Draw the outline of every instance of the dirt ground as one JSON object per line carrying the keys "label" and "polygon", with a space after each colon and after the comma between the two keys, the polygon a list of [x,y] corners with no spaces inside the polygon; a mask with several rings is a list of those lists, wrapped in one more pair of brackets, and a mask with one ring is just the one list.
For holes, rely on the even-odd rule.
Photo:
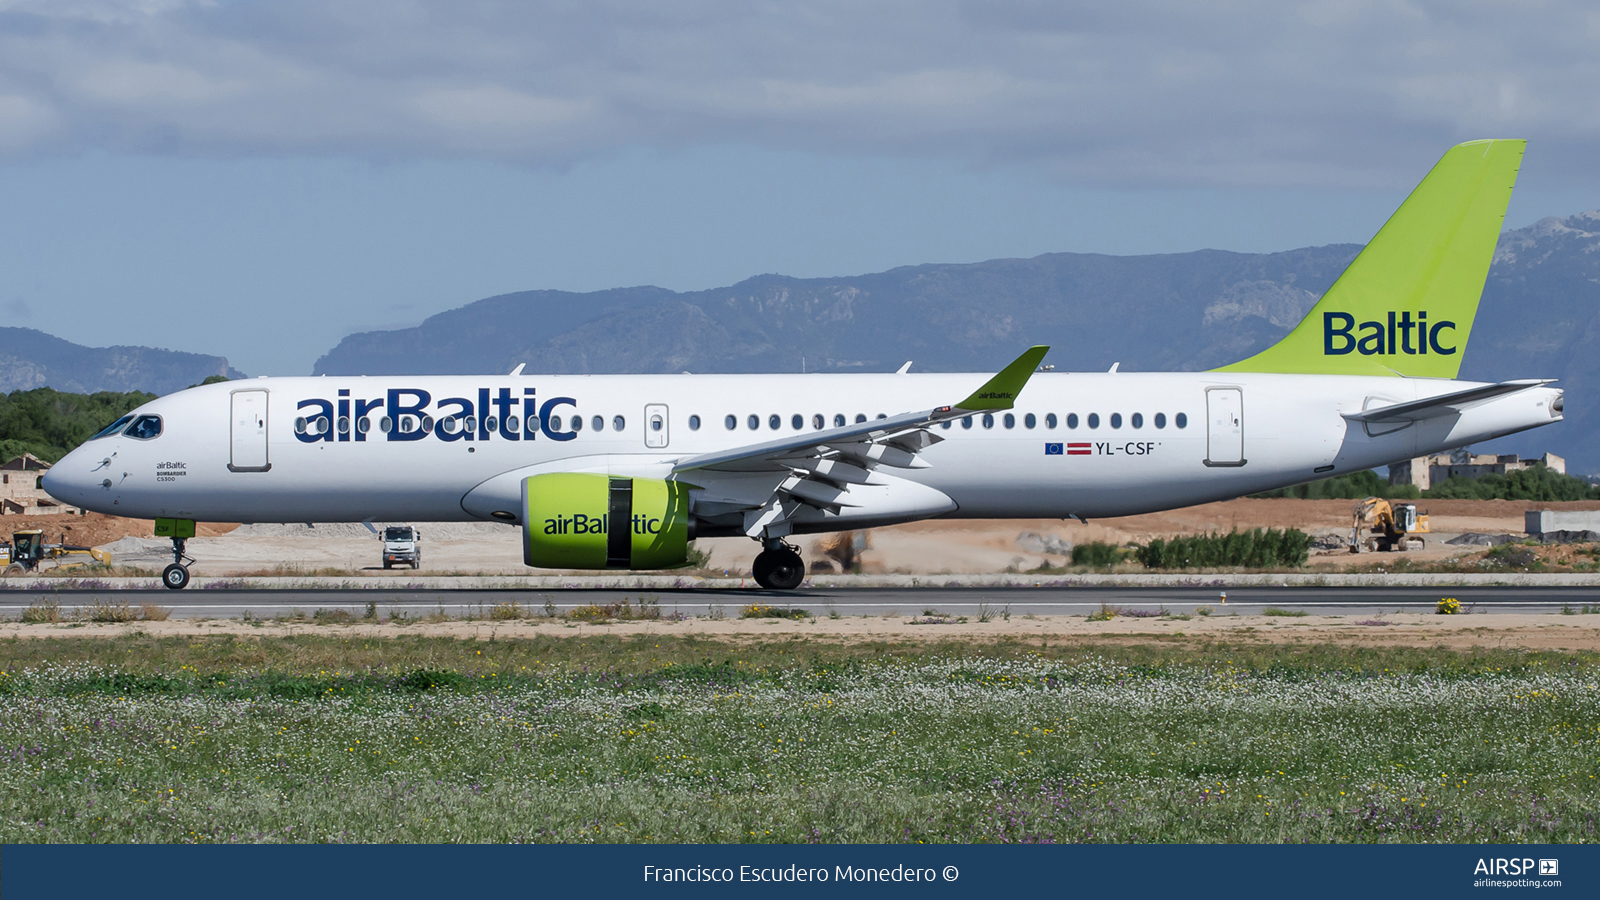
{"label": "dirt ground", "polygon": [[[47,542],[89,546],[99,546],[113,542],[127,536],[152,537],[154,521],[118,517],[89,512],[82,515],[59,514],[30,516],[10,515],[0,517],[0,541],[10,541],[13,532],[31,529],[42,529]],[[197,536],[221,536],[234,530],[239,526],[234,523],[198,523]]]}
{"label": "dirt ground", "polygon": [[[1353,500],[1238,499],[1163,512],[1080,523],[1074,520],[933,520],[871,530],[869,548],[862,555],[863,570],[872,573],[988,573],[1064,563],[1064,555],[1040,552],[1038,540],[1018,538],[1030,534],[1069,545],[1088,541],[1145,542],[1155,537],[1237,529],[1294,527],[1309,532],[1348,536]],[[209,576],[334,571],[371,574],[381,572],[377,542],[359,526],[281,529],[279,534],[254,534],[233,524],[202,523],[188,550],[197,560],[196,574]],[[1483,549],[1445,545],[1444,540],[1464,532],[1522,534],[1524,513],[1529,509],[1600,510],[1600,502],[1543,503],[1528,501],[1419,500],[1419,507],[1430,514],[1433,533],[1426,549],[1409,551],[1404,556],[1417,562],[1437,561]],[[479,534],[432,539],[425,524],[422,574],[523,574],[519,531],[506,527]],[[0,541],[16,529],[40,527],[50,542],[103,546],[124,537],[151,538],[153,522],[92,514],[80,516],[5,517]],[[746,573],[759,547],[743,537],[703,540],[699,545],[712,553],[710,569]],[[156,571],[169,560],[162,542],[152,542],[144,554],[118,554],[118,563]],[[1348,553],[1336,551],[1314,554],[1310,563],[1317,568],[1343,568],[1354,560]],[[797,539],[808,560],[821,559],[817,538]],[[448,527],[431,529],[435,534],[450,535]]]}
{"label": "dirt ground", "polygon": [[1600,652],[1600,615],[1535,615],[1513,614],[1441,616],[1417,614],[1393,614],[1384,616],[1322,617],[1215,616],[1190,619],[1116,619],[1096,622],[1075,616],[1026,616],[981,623],[974,621],[919,625],[907,615],[813,620],[725,619],[650,620],[590,625],[561,620],[463,621],[329,625],[274,621],[252,623],[235,620],[175,620],[112,624],[38,624],[0,623],[0,638],[109,637],[140,633],[155,637],[217,635],[264,637],[317,634],[352,637],[436,636],[486,640],[525,638],[678,634],[729,640],[798,639],[839,642],[866,639],[905,641],[1020,641],[1060,643],[1179,641],[1434,647],[1461,650],[1488,648]]}

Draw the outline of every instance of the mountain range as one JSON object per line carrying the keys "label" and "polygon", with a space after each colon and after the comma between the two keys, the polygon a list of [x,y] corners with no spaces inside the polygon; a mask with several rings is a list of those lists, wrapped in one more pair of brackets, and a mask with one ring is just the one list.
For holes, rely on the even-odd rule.
{"label": "mountain range", "polygon": [[223,357],[135,346],[85,347],[33,329],[0,326],[0,393],[48,386],[62,392],[81,393],[143,391],[164,394],[196,384],[210,376],[221,375],[231,379],[244,377]]}
{"label": "mountain range", "polygon": [[[1050,362],[1064,370],[1201,370],[1241,359],[1277,341],[1297,323],[1362,247],[1342,244],[1264,254],[1215,251],[1139,256],[1056,253],[1025,259],[909,266],[869,275],[805,279],[766,274],[726,287],[689,293],[642,286],[587,293],[531,291],[491,297],[432,317],[413,328],[350,334],[316,363],[316,374],[499,373],[523,363],[530,372],[587,373],[890,371],[909,359],[924,371],[994,371],[1030,343],[1051,344]],[[1531,455],[1548,450],[1568,457],[1573,473],[1600,472],[1600,250],[1600,211],[1549,219],[1502,234],[1461,369],[1461,378],[1492,381],[1521,377],[1555,377],[1569,390],[1563,425],[1497,441],[1492,449]]]}
{"label": "mountain range", "polygon": [[[1139,256],[1057,253],[1026,259],[909,266],[871,274],[820,279],[763,274],[729,287],[685,293],[647,286],[590,292],[530,291],[490,297],[431,317],[416,327],[350,334],[315,363],[314,374],[493,374],[524,364],[530,373],[702,373],[891,371],[910,359],[920,371],[994,371],[1031,343],[1051,344],[1050,362],[1061,370],[1203,370],[1243,358],[1277,341],[1298,322],[1362,247],[1353,243],[1262,254],[1215,251]],[[1600,473],[1600,231],[1600,212],[1587,212],[1503,233],[1462,365],[1461,378],[1488,381],[1525,377],[1557,377],[1568,391],[1564,424],[1496,441],[1491,449],[1533,455],[1547,450],[1568,457],[1571,473]],[[216,373],[239,377],[223,358],[127,346],[91,350],[28,329],[0,328],[0,390],[49,385],[61,390],[176,390]]]}

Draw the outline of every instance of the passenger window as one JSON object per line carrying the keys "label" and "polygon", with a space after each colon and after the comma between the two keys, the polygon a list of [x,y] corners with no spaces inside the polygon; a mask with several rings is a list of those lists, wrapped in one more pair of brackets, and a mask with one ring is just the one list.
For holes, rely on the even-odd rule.
{"label": "passenger window", "polygon": [[758,415],[752,414],[747,417],[747,425],[750,430],[758,430],[760,426],[760,421]]}
{"label": "passenger window", "polygon": [[356,422],[356,428],[359,433],[364,434],[368,433],[371,428],[371,420],[367,417],[361,417]]}
{"label": "passenger window", "polygon": [[303,434],[307,433],[308,421],[305,417],[299,417],[295,419],[294,428],[296,434]]}
{"label": "passenger window", "polygon": [[573,432],[580,432],[583,427],[583,418],[579,415],[572,415],[570,422],[570,427]]}
{"label": "passenger window", "polygon": [[[560,433],[563,429],[563,420],[561,416],[557,415],[552,415],[548,417],[548,427],[551,432]],[[468,430],[471,431],[472,418],[467,419]]]}
{"label": "passenger window", "polygon": [[516,432],[520,430],[521,424],[517,416],[508,416],[505,420],[504,427],[507,432]]}
{"label": "passenger window", "polygon": [[973,425],[973,417],[969,415],[961,418],[961,424],[964,429],[970,429]]}
{"label": "passenger window", "polygon": [[[142,440],[148,440],[159,436],[162,432],[162,419],[158,416],[147,415],[138,417],[128,427],[125,433],[127,437]],[[325,418],[322,433],[326,433],[326,422]]]}
{"label": "passenger window", "polygon": [[649,422],[651,430],[656,432],[660,432],[664,425],[664,420],[662,416],[658,414],[651,416]]}
{"label": "passenger window", "polygon": [[1099,417],[1097,413],[1090,413],[1087,418],[1087,423],[1089,428],[1094,429],[1098,428],[1100,423]]}
{"label": "passenger window", "polygon": [[1154,424],[1156,428],[1161,429],[1166,426],[1166,417],[1164,413],[1157,413],[1154,417]]}
{"label": "passenger window", "polygon": [[1133,413],[1130,419],[1130,423],[1134,429],[1142,428],[1144,421],[1143,417],[1141,413]]}
{"label": "passenger window", "polygon": [[725,428],[728,430],[734,430],[737,426],[737,420],[735,416],[731,414],[725,416]]}
{"label": "passenger window", "polygon": [[834,427],[844,427],[846,424],[846,420],[844,414],[836,414],[833,418],[833,423]]}
{"label": "passenger window", "polygon": [[1112,413],[1110,419],[1111,428],[1118,429],[1122,426],[1123,419],[1120,413]]}
{"label": "passenger window", "polygon": [[[401,416],[399,422],[401,433],[409,433],[416,429],[416,421],[411,415]],[[319,416],[316,421],[318,433],[324,433],[324,425],[325,419]]]}
{"label": "passenger window", "polygon": [[1075,413],[1069,413],[1066,419],[1066,424],[1069,429],[1076,429],[1079,425],[1079,416]]}
{"label": "passenger window", "polygon": [[1016,421],[1014,414],[1008,413],[1003,416],[1004,427],[1008,429],[1012,429],[1015,427]]}
{"label": "passenger window", "polygon": [[[688,424],[691,431],[698,431],[701,425],[701,418],[697,415],[691,415],[688,420]],[[618,421],[620,421],[620,417],[618,417]],[[621,430],[620,427],[616,430]]]}
{"label": "passenger window", "polygon": [[1181,429],[1186,427],[1188,419],[1185,413],[1179,412],[1174,418],[1174,422],[1177,427]]}
{"label": "passenger window", "polygon": [[455,417],[446,417],[438,423],[439,431],[445,434],[454,434],[458,429],[458,419]]}
{"label": "passenger window", "polygon": [[794,414],[791,418],[791,425],[793,429],[798,430],[802,429],[804,426],[804,419],[802,415],[798,414]]}
{"label": "passenger window", "polygon": [[865,423],[867,421],[867,417],[863,414],[858,414],[854,417],[854,422],[857,424]]}
{"label": "passenger window", "polygon": [[[462,430],[468,433],[474,433],[477,429],[477,421],[475,417],[469,416],[462,421]],[[555,424],[554,430],[560,431],[559,425],[560,421],[559,417],[552,417],[552,420]]]}
{"label": "passenger window", "polygon": [[430,433],[435,423],[431,416],[423,416],[421,420],[421,430],[425,433]]}
{"label": "passenger window", "polygon": [[825,428],[825,420],[822,414],[814,414],[812,422],[813,428],[819,430]]}
{"label": "passenger window", "polygon": [[1045,423],[1047,429],[1053,429],[1057,427],[1057,417],[1054,413],[1046,414]]}
{"label": "passenger window", "polygon": [[1037,420],[1034,414],[1030,413],[1025,415],[1024,420],[1024,426],[1029,429],[1036,428]]}
{"label": "passenger window", "polygon": [[604,430],[604,420],[602,416],[596,415],[592,417],[590,425],[593,431],[600,432]]}
{"label": "passenger window", "polygon": [[781,417],[777,414],[770,414],[768,418],[768,425],[770,429],[775,430],[779,429],[781,426]]}
{"label": "passenger window", "polygon": [[882,420],[887,418],[887,415],[883,413],[876,414],[876,419]]}
{"label": "passenger window", "polygon": [[940,427],[947,430],[951,428],[953,424],[952,420],[946,420],[940,422]]}
{"label": "passenger window", "polygon": [[982,418],[982,424],[985,429],[989,429],[993,427],[995,422],[993,414],[984,414]]}
{"label": "passenger window", "polygon": [[110,436],[117,433],[129,423],[134,418],[130,414],[120,418],[94,435],[90,440]]}
{"label": "passenger window", "polygon": [[[497,430],[498,424],[496,417],[490,416],[484,418],[483,424],[484,430],[489,432],[493,432]],[[582,423],[580,418],[575,426],[573,430],[579,430],[578,425]]]}

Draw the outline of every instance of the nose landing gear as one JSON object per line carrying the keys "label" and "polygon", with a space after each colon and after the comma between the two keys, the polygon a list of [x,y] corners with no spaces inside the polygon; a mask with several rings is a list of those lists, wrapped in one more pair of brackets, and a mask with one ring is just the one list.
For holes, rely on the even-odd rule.
{"label": "nose landing gear", "polygon": [[173,547],[174,563],[169,565],[163,570],[162,577],[163,583],[167,588],[177,590],[185,588],[190,583],[190,575],[187,565],[192,564],[195,560],[186,556],[185,551],[186,538],[172,537]]}
{"label": "nose landing gear", "polygon": [[174,563],[167,566],[162,572],[162,583],[169,589],[179,590],[184,588],[190,583],[190,574],[187,566],[196,561],[186,555],[185,551],[187,538],[195,536],[196,523],[192,520],[157,518],[155,522],[154,533],[156,537],[167,536],[172,540]]}
{"label": "nose landing gear", "polygon": [[796,547],[780,539],[767,539],[763,541],[764,549],[755,559],[753,565],[753,575],[759,585],[770,590],[791,590],[799,586],[805,577],[804,563]]}

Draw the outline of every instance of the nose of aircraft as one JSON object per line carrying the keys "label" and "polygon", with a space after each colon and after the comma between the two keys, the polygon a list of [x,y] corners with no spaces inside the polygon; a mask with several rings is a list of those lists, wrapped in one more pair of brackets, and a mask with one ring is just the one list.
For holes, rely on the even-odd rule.
{"label": "nose of aircraft", "polygon": [[104,490],[102,483],[110,466],[110,458],[102,459],[80,447],[70,452],[45,473],[42,477],[43,488],[52,497],[59,501],[80,507],[93,508],[92,500],[95,490]]}

